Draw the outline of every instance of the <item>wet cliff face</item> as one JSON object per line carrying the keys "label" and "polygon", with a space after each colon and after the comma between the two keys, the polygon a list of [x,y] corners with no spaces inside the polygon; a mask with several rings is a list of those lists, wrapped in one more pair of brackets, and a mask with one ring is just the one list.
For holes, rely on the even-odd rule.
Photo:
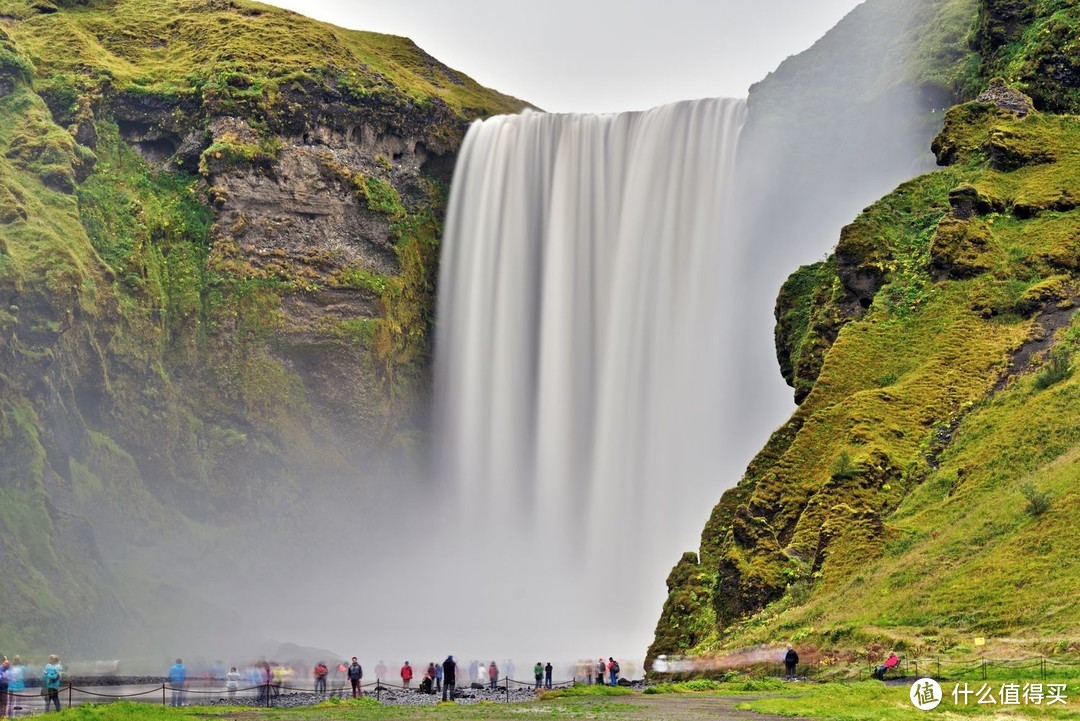
{"label": "wet cliff face", "polygon": [[[956,99],[972,101],[950,108],[932,148],[942,169],[901,184],[844,226],[833,253],[820,262],[801,268],[783,285],[776,307],[776,350],[784,376],[801,405],[753,460],[738,485],[724,494],[703,532],[700,553],[684,556],[669,579],[669,595],[650,653],[717,653],[735,647],[792,639],[843,663],[896,646],[946,651],[957,634],[1004,634],[1035,626],[1068,637],[1076,626],[1068,614],[1030,602],[1038,566],[1075,511],[1067,477],[1075,451],[1075,392],[1070,363],[1076,342],[1076,205],[1069,187],[1078,138],[1076,117],[1049,113],[1068,107],[1076,85],[1067,80],[1051,94],[1031,66],[1057,52],[1044,38],[1067,36],[1074,19],[1053,3],[983,3],[969,10],[973,55],[957,65]],[[965,580],[964,571],[983,564],[1000,568],[992,593]],[[1022,500],[1042,492],[1053,495],[1062,515],[1040,515]],[[1069,608],[1076,589],[1055,581],[1052,598]],[[960,561],[956,554],[975,537],[986,547]],[[1008,66],[1011,82],[991,80]]]}
{"label": "wet cliff face", "polygon": [[227,539],[221,528],[276,517],[275,534],[300,534],[295,503],[347,489],[359,502],[378,469],[415,462],[412,439],[423,429],[437,244],[454,153],[471,118],[523,107],[445,67],[402,38],[344,31],[287,12],[237,0],[61,3],[3,1],[0,9],[0,347],[6,359],[0,371],[0,550],[4,572],[27,583],[2,585],[0,603],[22,624],[0,627],[7,648],[121,650],[128,638],[153,634],[153,612],[178,613],[184,574],[161,577],[161,559],[203,559]]}

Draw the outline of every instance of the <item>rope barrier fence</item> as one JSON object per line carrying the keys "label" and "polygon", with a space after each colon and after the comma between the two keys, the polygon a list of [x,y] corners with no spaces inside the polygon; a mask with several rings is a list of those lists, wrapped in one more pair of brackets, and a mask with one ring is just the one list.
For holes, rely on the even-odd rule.
{"label": "rope barrier fence", "polygon": [[[272,682],[229,689],[225,686],[202,688],[191,686],[174,686],[167,683],[155,684],[142,690],[119,693],[110,693],[65,683],[56,691],[56,695],[67,700],[67,706],[71,707],[73,701],[83,701],[85,696],[110,702],[128,699],[140,699],[161,693],[160,705],[170,705],[169,694],[173,694],[174,705],[181,705],[188,694],[208,696],[216,696],[223,701],[240,698],[253,699],[273,708],[274,700],[286,694],[306,694],[322,696],[328,698],[343,698],[352,693],[351,685],[339,683],[325,690],[314,687],[298,686]],[[16,716],[35,715],[40,709],[30,702],[34,698],[46,704],[52,695],[44,692],[44,687],[37,687],[24,691],[9,691],[7,695]],[[488,682],[483,685],[483,690],[493,690],[503,692],[508,703],[512,683],[519,689],[549,690],[542,680],[540,684],[503,677],[497,681],[493,689]],[[381,701],[382,691],[422,693],[416,686],[406,686],[404,682],[396,684],[378,679],[358,686],[361,691],[374,689],[376,696]],[[572,687],[577,684],[576,680],[552,682],[550,690]],[[476,690],[471,680],[464,685],[454,685],[459,695],[463,692]],[[429,693],[439,693],[434,689]]]}

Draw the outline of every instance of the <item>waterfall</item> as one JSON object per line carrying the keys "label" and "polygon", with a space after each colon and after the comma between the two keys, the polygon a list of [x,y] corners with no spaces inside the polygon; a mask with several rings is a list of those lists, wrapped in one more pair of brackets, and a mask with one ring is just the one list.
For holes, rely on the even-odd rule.
{"label": "waterfall", "polygon": [[[734,296],[730,208],[737,141],[746,112],[745,101],[709,99],[676,103],[647,111],[607,115],[522,114],[477,121],[467,133],[455,170],[444,234],[438,298],[436,345],[439,449],[437,459],[456,519],[465,527],[482,530],[507,548],[507,558],[531,559],[540,548],[548,561],[543,580],[583,594],[614,592],[623,606],[605,633],[634,639],[636,656],[643,653],[665,593],[662,580],[681,552],[698,547],[697,535],[721,490],[736,479],[719,477],[718,458],[724,451],[725,353],[739,340],[724,336],[739,308]],[[592,657],[605,649],[583,648]]]}

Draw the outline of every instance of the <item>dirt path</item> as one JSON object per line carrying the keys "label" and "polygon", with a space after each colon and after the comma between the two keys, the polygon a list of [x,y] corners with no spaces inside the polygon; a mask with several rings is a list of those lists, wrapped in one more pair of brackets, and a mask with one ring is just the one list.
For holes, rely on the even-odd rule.
{"label": "dirt path", "polygon": [[710,721],[800,721],[794,718],[760,714],[734,709],[737,704],[761,698],[757,696],[740,697],[687,694],[664,694],[660,695],[636,695],[632,697],[620,697],[618,701],[648,709],[648,718],[652,721],[702,721],[706,718]]}

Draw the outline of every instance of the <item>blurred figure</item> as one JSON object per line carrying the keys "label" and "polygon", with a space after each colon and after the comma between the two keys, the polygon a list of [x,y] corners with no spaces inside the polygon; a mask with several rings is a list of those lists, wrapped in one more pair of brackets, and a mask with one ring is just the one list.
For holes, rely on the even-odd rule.
{"label": "blurred figure", "polygon": [[337,666],[334,685],[338,696],[343,697],[345,684],[347,677],[349,663],[343,661]]}
{"label": "blurred figure", "polygon": [[61,664],[57,655],[50,655],[42,673],[42,684],[46,693],[45,711],[48,712],[50,704],[54,705],[55,711],[59,712],[61,708],[59,696],[59,692],[62,680],[63,669]]}
{"label": "blurred figure", "polygon": [[184,687],[187,676],[187,671],[180,658],[177,658],[175,663],[169,670],[167,676],[172,690],[171,705],[177,707],[183,705],[183,699]]}
{"label": "blurred figure", "polygon": [[235,666],[225,675],[226,687],[227,688],[229,701],[233,701],[239,688],[239,684],[241,680],[241,675]]}
{"label": "blurred figure", "polygon": [[400,675],[402,680],[403,689],[409,689],[413,675],[413,670],[408,661],[406,660],[400,671]]}
{"label": "blurred figure", "polygon": [[478,662],[474,660],[470,662],[468,669],[468,678],[467,676],[469,682],[475,681],[478,677],[477,673],[478,669]]}
{"label": "blurred figure", "polygon": [[661,654],[653,661],[652,670],[657,673],[665,674],[669,672],[670,668],[666,655]]}
{"label": "blurred figure", "polygon": [[328,668],[324,662],[320,660],[313,669],[315,692],[316,693],[326,694],[326,681],[328,673],[329,673]]}
{"label": "blurred figure", "polygon": [[351,686],[353,699],[362,696],[362,679],[363,675],[362,668],[358,661],[357,657],[352,657],[352,662],[348,669],[347,673]]}
{"label": "blurred figure", "polygon": [[385,680],[387,672],[387,668],[381,659],[374,669],[377,681],[381,682]]}
{"label": "blurred figure", "polygon": [[11,674],[11,665],[9,659],[5,656],[0,663],[0,717],[6,718],[11,716],[11,698],[9,695],[9,689]]}
{"label": "blurred figure", "polygon": [[606,671],[606,665],[602,658],[599,658],[596,667],[596,685],[604,685],[604,679]]}
{"label": "blurred figure", "polygon": [[490,690],[495,690],[497,686],[498,674],[498,667],[493,659],[488,668],[488,675],[490,686]]}
{"label": "blurred figure", "polygon": [[442,663],[435,663],[435,675],[436,691],[441,693],[444,672]]}
{"label": "blurred figure", "polygon": [[438,690],[436,686],[436,680],[437,672],[435,662],[430,662],[425,673],[425,680],[430,682],[428,685],[430,689],[430,693],[434,693]]}
{"label": "blurred figure", "polygon": [[796,670],[798,662],[798,654],[789,643],[783,661],[785,666],[786,680],[792,681],[796,680]]}
{"label": "blurred figure", "polygon": [[448,693],[450,700],[453,700],[456,681],[456,664],[452,655],[448,655],[442,665],[443,671],[444,684],[442,694],[442,700],[446,702]]}

